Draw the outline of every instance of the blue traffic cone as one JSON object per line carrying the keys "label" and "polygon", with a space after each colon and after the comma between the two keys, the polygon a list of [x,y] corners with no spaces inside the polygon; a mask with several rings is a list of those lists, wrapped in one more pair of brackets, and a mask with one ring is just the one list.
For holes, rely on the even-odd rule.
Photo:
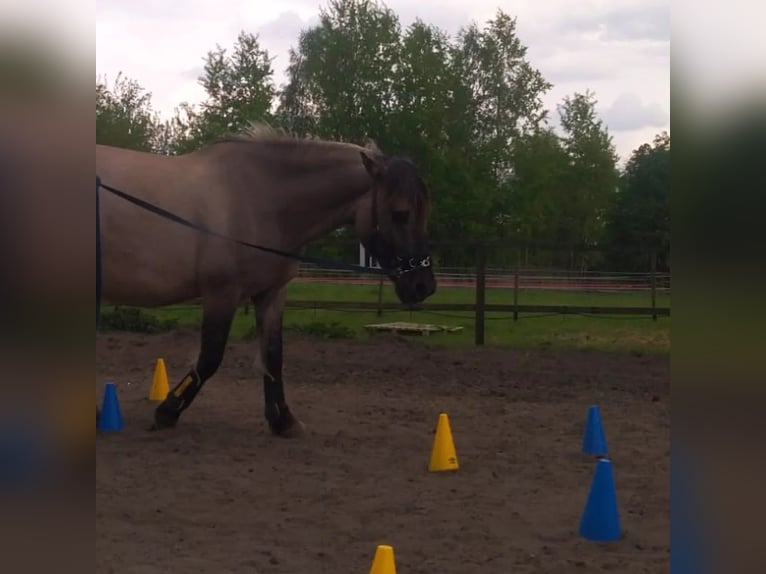
{"label": "blue traffic cone", "polygon": [[589,407],[582,447],[582,452],[586,454],[597,456],[606,456],[608,452],[606,440],[602,424],[599,407],[594,405]]}
{"label": "blue traffic cone", "polygon": [[588,540],[604,542],[618,540],[621,536],[621,529],[611,460],[599,459],[591,485],[590,490],[581,519],[579,530],[579,534]]}
{"label": "blue traffic cone", "polygon": [[100,431],[119,431],[123,429],[123,421],[116,388],[113,382],[108,382],[105,386],[105,390],[100,415],[97,420],[97,429]]}

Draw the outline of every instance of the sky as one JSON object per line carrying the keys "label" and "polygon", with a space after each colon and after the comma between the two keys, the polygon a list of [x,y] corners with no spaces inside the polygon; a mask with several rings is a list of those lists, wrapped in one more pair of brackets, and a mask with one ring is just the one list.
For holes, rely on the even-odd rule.
{"label": "sky", "polygon": [[[473,21],[481,26],[500,9],[517,18],[518,35],[528,50],[528,59],[554,86],[543,99],[555,126],[557,117],[556,107],[565,96],[590,89],[595,95],[598,111],[612,138],[623,163],[634,149],[663,130],[670,131],[670,0],[427,0],[387,0],[386,5],[398,13],[403,29],[417,18],[455,35],[461,27]],[[182,4],[149,0],[96,0],[96,74],[111,84],[119,73],[138,81],[152,96],[153,107],[164,117],[170,117],[180,102],[198,103],[204,99],[204,92],[197,82],[206,52],[218,45],[232,47],[240,30],[259,34],[260,44],[274,57],[275,83],[282,85],[290,47],[296,43],[300,31],[316,23],[320,7],[326,5],[325,0],[188,0]]]}

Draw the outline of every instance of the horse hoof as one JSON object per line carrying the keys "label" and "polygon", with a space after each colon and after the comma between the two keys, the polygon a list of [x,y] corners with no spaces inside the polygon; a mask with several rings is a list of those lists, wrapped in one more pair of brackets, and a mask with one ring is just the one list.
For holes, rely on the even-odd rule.
{"label": "horse hoof", "polygon": [[149,428],[150,431],[156,431],[174,428],[178,422],[179,416],[175,415],[158,410],[155,413],[155,419],[153,424]]}
{"label": "horse hoof", "polygon": [[282,437],[287,438],[298,438],[304,436],[306,433],[306,428],[305,424],[301,421],[295,420],[293,424],[286,429],[281,435]]}
{"label": "horse hoof", "polygon": [[304,423],[296,419],[291,418],[289,421],[270,425],[271,432],[276,436],[283,438],[298,438],[304,435],[306,431],[306,427]]}

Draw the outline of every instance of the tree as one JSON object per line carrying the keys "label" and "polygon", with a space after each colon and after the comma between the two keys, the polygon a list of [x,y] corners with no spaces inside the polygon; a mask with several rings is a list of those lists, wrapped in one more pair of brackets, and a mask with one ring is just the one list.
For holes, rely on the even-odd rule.
{"label": "tree", "polygon": [[137,81],[124,77],[119,73],[112,88],[109,88],[104,80],[98,79],[96,85],[96,143],[143,151],[154,151],[159,122],[157,114],[151,109],[151,93],[145,91]]}
{"label": "tree", "polygon": [[634,150],[621,177],[620,188],[609,223],[609,263],[620,269],[634,271],[646,271],[649,263],[649,256],[653,251],[657,256],[657,265],[659,270],[667,270],[669,266],[670,242],[670,137],[665,131],[655,137],[652,144],[646,143]]}
{"label": "tree", "polygon": [[[618,157],[612,139],[595,110],[596,102],[594,94],[589,91],[565,97],[559,108],[560,122],[565,134],[562,141],[569,158],[566,195],[561,198],[560,208],[564,214],[559,226],[558,242],[570,248],[570,264],[574,263],[574,253],[572,249],[576,246],[600,247],[603,241],[607,218],[615,200],[619,182]],[[587,259],[584,255],[581,264],[586,264]]]}
{"label": "tree", "polygon": [[252,121],[272,121],[271,108],[277,91],[273,81],[273,70],[268,52],[259,45],[258,36],[241,31],[230,56],[220,45],[206,54],[203,74],[198,78],[208,97],[200,106],[199,112],[186,102],[180,105],[173,118],[165,126],[166,133],[175,140],[173,146],[175,152],[180,153],[193,150],[227,135],[244,129]]}
{"label": "tree", "polygon": [[290,63],[287,70],[288,82],[282,94],[279,111],[280,123],[290,130],[300,134],[310,133],[317,136],[360,142],[369,138],[384,139],[387,132],[390,113],[395,104],[394,91],[394,78],[400,57],[400,26],[396,13],[370,0],[331,0],[327,8],[320,8],[320,24],[301,32],[297,49],[290,49]]}
{"label": "tree", "polygon": [[499,10],[482,30],[474,23],[462,29],[452,50],[453,101],[449,114],[444,118],[450,135],[451,159],[455,169],[461,171],[467,180],[454,190],[462,195],[463,234],[488,240],[512,238],[512,189],[511,184],[516,167],[514,163],[514,146],[523,135],[537,129],[546,118],[542,97],[551,86],[526,58],[527,49],[517,36],[516,19]]}
{"label": "tree", "polygon": [[417,19],[402,35],[399,58],[393,71],[392,104],[389,111],[392,117],[389,123],[390,134],[388,139],[393,146],[406,151],[421,161],[425,161],[442,151],[447,142],[444,123],[450,104],[451,71],[450,67],[449,38],[444,32]]}
{"label": "tree", "polygon": [[453,152],[454,138],[450,138],[449,128],[454,108],[453,88],[456,82],[451,64],[451,46],[449,36],[437,28],[418,20],[407,28],[401,39],[400,59],[394,71],[394,104],[390,113],[389,132],[383,143],[399,154],[408,156],[423,167],[424,178],[438,207],[433,213],[430,228],[431,235],[438,239],[460,233],[465,212],[460,208],[466,204],[464,190],[468,189],[462,169],[453,165],[454,160],[462,161],[461,155]]}
{"label": "tree", "polygon": [[511,233],[527,247],[525,254],[528,259],[530,245],[535,244],[551,245],[556,243],[562,223],[563,206],[568,192],[570,160],[560,138],[552,128],[546,126],[520,136],[514,147],[514,175],[511,185],[510,212],[509,225]]}

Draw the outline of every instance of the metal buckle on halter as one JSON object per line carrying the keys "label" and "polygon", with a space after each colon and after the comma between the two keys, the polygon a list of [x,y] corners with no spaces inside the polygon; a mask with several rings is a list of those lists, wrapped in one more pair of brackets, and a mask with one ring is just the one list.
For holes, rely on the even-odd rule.
{"label": "metal buckle on halter", "polygon": [[395,274],[399,276],[415,270],[419,268],[428,268],[431,264],[431,259],[430,254],[418,260],[411,256],[407,261],[408,266],[405,268],[401,265],[405,258],[397,257],[396,259],[398,263]]}

